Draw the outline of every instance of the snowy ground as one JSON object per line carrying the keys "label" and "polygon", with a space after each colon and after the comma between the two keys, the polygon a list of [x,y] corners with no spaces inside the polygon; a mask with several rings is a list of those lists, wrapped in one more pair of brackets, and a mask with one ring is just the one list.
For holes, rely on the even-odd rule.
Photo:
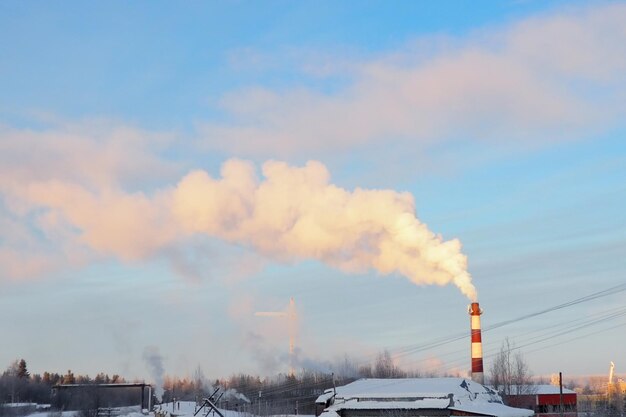
{"label": "snowy ground", "polygon": [[[162,404],[161,407],[162,410],[171,413],[175,416],[192,416],[196,410],[196,402],[182,402],[176,403],[176,407],[173,407],[172,403]],[[258,417],[254,414],[220,409],[220,412],[226,417]],[[312,415],[280,415],[280,417],[316,417]],[[198,415],[197,417],[202,417],[206,414],[205,409],[203,409]],[[211,413],[207,417],[219,417],[217,414]],[[179,403],[181,407],[177,407]]]}
{"label": "snowy ground", "polygon": [[[38,412],[29,414],[23,417],[77,417],[80,415],[80,411],[65,411],[61,412],[57,411],[40,411]],[[136,406],[134,407],[122,407],[118,408],[119,412],[118,416],[121,417],[125,416],[130,417],[145,417],[145,415],[140,412],[140,406]],[[151,414],[153,417],[154,415],[152,412]]]}
{"label": "snowy ground", "polygon": [[[170,403],[160,404],[162,405],[157,406],[157,410],[165,411],[173,415],[178,416],[193,416],[196,410],[196,403],[192,401],[190,402],[185,401],[181,401],[174,404]],[[250,414],[227,410],[220,410],[225,417],[238,417],[251,416]],[[204,416],[206,409],[203,409],[199,414],[198,412],[198,417]],[[213,414],[209,414],[209,417],[213,416]],[[215,417],[219,417],[216,413]]]}
{"label": "snowy ground", "polygon": [[74,417],[78,416],[79,411],[66,411],[62,412],[48,411],[44,411],[42,412],[38,412],[27,415],[26,417]]}
{"label": "snowy ground", "polygon": [[[196,402],[190,402],[180,401],[175,404],[175,406],[171,403],[162,404],[157,406],[157,410],[165,411],[173,417],[179,416],[184,417],[192,417],[196,410]],[[68,411],[62,412],[44,411],[30,414],[25,417],[79,417],[79,411]],[[145,417],[145,414],[142,414],[139,406],[135,407],[125,407],[119,408],[120,412],[117,416],[121,417]],[[253,414],[220,409],[220,412],[226,417],[253,417]],[[315,416],[301,415],[297,416],[281,415],[281,417],[313,417]],[[197,417],[203,417],[205,414],[205,410],[202,410]],[[216,414],[210,413],[208,417],[220,417]],[[155,413],[153,412],[148,415],[154,417]]]}

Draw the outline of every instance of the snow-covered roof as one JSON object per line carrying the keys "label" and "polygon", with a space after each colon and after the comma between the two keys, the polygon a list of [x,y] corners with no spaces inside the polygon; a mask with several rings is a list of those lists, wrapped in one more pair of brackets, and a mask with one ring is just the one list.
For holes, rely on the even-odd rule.
{"label": "snow-covered roof", "polygon": [[316,399],[316,403],[324,403],[334,395],[334,393],[333,389],[328,389]]}
{"label": "snow-covered roof", "polygon": [[[468,379],[460,378],[406,378],[402,379],[361,379],[336,388],[336,397],[345,399],[356,398],[375,398],[379,399],[402,398],[448,398],[451,393],[455,399],[459,399],[479,396],[484,399],[501,402],[501,398],[492,390]],[[321,396],[327,396],[326,392]]]}
{"label": "snow-covered roof", "polygon": [[[521,390],[524,394],[521,395],[533,395],[538,394],[542,395],[553,394],[560,394],[559,386],[552,385],[548,384],[540,384],[538,385],[531,385],[524,387],[524,390]],[[576,392],[567,388],[563,388],[563,394],[575,394]],[[513,385],[510,390],[512,393],[519,392],[517,389],[517,386]]]}
{"label": "snow-covered roof", "polygon": [[[337,387],[333,403],[324,412],[337,412],[343,409],[447,409],[498,417],[531,417],[534,411],[509,407],[504,405],[500,396],[493,390],[468,379],[460,378],[407,378],[405,379],[361,379],[344,386]],[[333,396],[334,392],[329,390],[320,396],[316,402],[324,402]],[[325,417],[336,417],[331,415],[321,414]]]}
{"label": "snow-covered roof", "polygon": [[[536,385],[536,394],[559,394],[560,390],[558,386],[550,385]],[[565,388],[563,388],[563,393],[566,394],[575,394],[575,391]]]}

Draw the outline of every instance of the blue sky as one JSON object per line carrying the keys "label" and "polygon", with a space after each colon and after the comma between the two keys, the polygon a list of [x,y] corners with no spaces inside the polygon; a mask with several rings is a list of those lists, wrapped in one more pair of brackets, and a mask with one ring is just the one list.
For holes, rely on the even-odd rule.
{"label": "blue sky", "polygon": [[[617,2],[229,2],[135,2],[82,3],[3,2],[0,7],[0,283],[0,332],[0,365],[24,356],[33,371],[72,369],[79,373],[109,372],[150,379],[141,354],[148,345],[159,349],[169,374],[191,373],[199,364],[210,377],[242,371],[269,374],[286,371],[287,325],[254,316],[253,312],[283,309],[292,295],[298,307],[300,363],[326,370],[345,353],[363,362],[384,348],[393,352],[467,330],[466,297],[453,285],[413,285],[400,270],[386,275],[371,265],[351,271],[350,249],[331,251],[311,236],[297,247],[277,245],[269,234],[243,232],[227,214],[238,211],[228,186],[206,195],[211,183],[196,171],[219,180],[221,165],[240,159],[250,163],[231,163],[237,185],[247,186],[250,166],[261,180],[268,178],[266,161],[284,161],[288,167],[271,178],[307,183],[276,199],[302,199],[304,217],[322,215],[307,226],[327,225],[325,214],[337,206],[296,192],[327,173],[327,183],[346,190],[350,202],[355,189],[409,192],[410,204],[393,192],[380,197],[395,207],[407,207],[443,241],[459,239],[489,325],[625,283],[626,78],[625,5]],[[609,362],[624,363],[624,315],[570,333],[550,339],[524,348],[534,374],[604,374]],[[622,292],[484,334],[487,352],[495,350],[506,336],[520,346],[536,335],[624,307]],[[400,364],[428,371],[467,373],[470,342],[465,340],[397,359]],[[217,205],[225,223],[213,224],[208,213],[170,204],[170,200]],[[375,198],[362,210],[374,212]],[[332,227],[332,238],[339,238],[341,228]]]}

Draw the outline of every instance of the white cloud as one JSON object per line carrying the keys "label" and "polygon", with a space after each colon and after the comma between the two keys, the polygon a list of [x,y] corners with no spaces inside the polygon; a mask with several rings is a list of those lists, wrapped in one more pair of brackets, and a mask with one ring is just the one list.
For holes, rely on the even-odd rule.
{"label": "white cloud", "polygon": [[222,105],[231,122],[208,122],[203,127],[206,146],[248,155],[301,155],[316,151],[332,151],[352,149],[378,142],[403,141],[407,144],[425,146],[451,139],[467,139],[493,143],[505,141],[541,143],[583,137],[621,122],[626,108],[626,31],[626,5],[613,4],[528,19],[507,27],[476,33],[469,41],[444,43],[440,50],[421,51],[419,46],[352,65],[337,65],[336,68],[351,69],[352,82],[345,87],[328,93],[305,87],[283,91],[257,86],[223,96]]}
{"label": "white cloud", "polygon": [[[125,194],[126,190],[138,188],[158,182],[177,173],[180,166],[158,155],[171,143],[172,135],[150,132],[104,120],[90,120],[77,123],[65,123],[54,119],[52,124],[40,129],[21,129],[0,125],[0,272],[3,278],[20,279],[52,274],[70,267],[83,266],[99,255],[84,245],[97,243],[91,234],[77,236],[76,225],[92,214],[106,212],[110,217],[120,216],[119,210],[123,209],[127,215],[135,209],[134,223],[124,225],[120,221],[108,222],[107,228],[113,225],[139,231],[151,214],[136,212],[146,207],[139,194]],[[118,230],[102,230],[102,219],[91,217],[91,230],[100,230],[100,235],[114,235]],[[107,211],[107,202],[121,195],[126,195],[116,205],[118,211]],[[47,208],[42,210],[41,201],[47,201]]]}
{"label": "white cloud", "polygon": [[174,175],[178,170],[178,165],[158,155],[172,140],[172,135],[147,131],[121,124],[100,120],[92,120],[76,123],[60,123],[40,129],[21,129],[0,125],[0,188],[4,190],[21,186],[31,181],[39,181],[51,179],[71,181],[92,188],[99,188],[145,184]]}

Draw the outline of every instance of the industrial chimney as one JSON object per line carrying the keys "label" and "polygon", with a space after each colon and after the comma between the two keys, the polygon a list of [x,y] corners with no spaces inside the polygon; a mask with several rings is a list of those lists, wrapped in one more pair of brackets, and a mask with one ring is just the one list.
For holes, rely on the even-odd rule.
{"label": "industrial chimney", "polygon": [[483,385],[484,385],[483,362],[482,346],[481,331],[480,316],[483,312],[480,308],[478,302],[472,302],[468,309],[470,317],[471,331],[471,376],[472,380]]}

